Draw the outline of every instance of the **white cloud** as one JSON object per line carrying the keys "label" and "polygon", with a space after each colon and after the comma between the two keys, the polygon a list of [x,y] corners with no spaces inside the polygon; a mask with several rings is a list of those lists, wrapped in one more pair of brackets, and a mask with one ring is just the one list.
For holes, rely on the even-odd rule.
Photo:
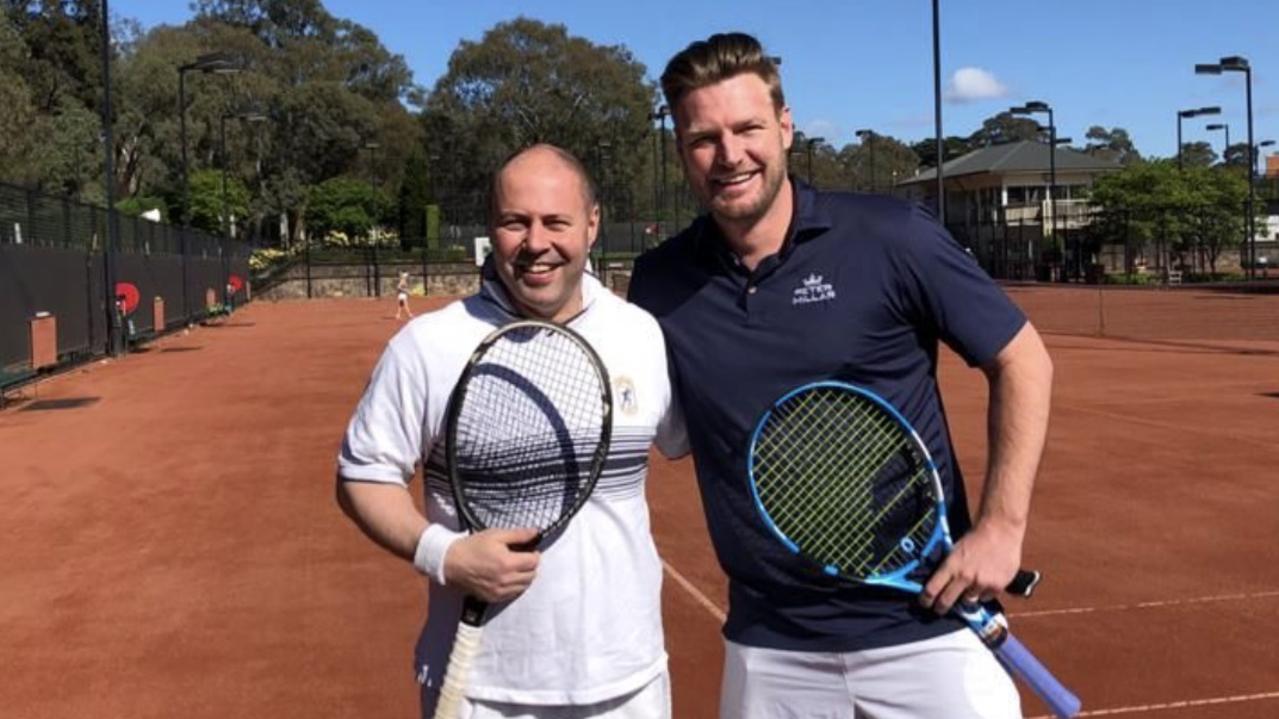
{"label": "white cloud", "polygon": [[989,71],[975,67],[965,67],[955,71],[945,95],[946,102],[960,104],[983,100],[1004,98],[1008,96],[1008,89]]}

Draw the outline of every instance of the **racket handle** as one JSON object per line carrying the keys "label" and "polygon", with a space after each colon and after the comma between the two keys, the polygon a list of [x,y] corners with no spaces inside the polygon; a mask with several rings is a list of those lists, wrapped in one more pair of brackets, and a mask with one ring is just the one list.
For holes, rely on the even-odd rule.
{"label": "racket handle", "polygon": [[1061,719],[1068,719],[1076,715],[1081,707],[1080,699],[1058,681],[1040,661],[1018,640],[1009,632],[994,651],[1006,668],[1019,677],[1046,703],[1055,716]]}
{"label": "racket handle", "polygon": [[1031,597],[1035,589],[1043,577],[1039,571],[1020,569],[1011,582],[1006,586],[1005,590],[1008,594],[1026,598]]}
{"label": "racket handle", "polygon": [[458,719],[465,695],[465,689],[470,668],[479,646],[483,627],[461,622],[458,628],[446,670],[445,678],[434,713],[434,719]]}

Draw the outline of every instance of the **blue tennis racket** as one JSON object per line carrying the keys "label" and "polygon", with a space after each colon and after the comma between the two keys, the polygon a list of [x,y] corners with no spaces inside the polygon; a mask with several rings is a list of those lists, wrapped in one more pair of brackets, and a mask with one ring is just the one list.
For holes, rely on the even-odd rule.
{"label": "blue tennis racket", "polygon": [[[930,572],[953,547],[946,516],[947,507],[940,478],[929,452],[909,423],[891,404],[866,389],[840,382],[826,381],[800,386],[781,397],[760,417],[751,439],[747,472],[756,507],[773,533],[789,550],[818,564],[826,574],[864,584],[920,593]],[[1006,618],[976,603],[960,602],[952,610],[966,622],[1011,673],[1025,681],[1059,718],[1073,717],[1080,709],[1080,700],[1065,687],[1008,631]],[[1039,576],[1023,570],[1008,589],[1028,596]]]}

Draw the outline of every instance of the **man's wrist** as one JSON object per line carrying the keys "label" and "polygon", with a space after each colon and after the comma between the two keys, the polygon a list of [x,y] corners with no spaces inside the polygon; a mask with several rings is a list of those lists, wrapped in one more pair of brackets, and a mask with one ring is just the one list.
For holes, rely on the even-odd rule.
{"label": "man's wrist", "polygon": [[420,534],[413,560],[414,566],[422,573],[429,577],[436,583],[442,586],[446,584],[445,571],[445,561],[448,550],[454,542],[465,536],[465,533],[455,531],[437,523],[432,523]]}

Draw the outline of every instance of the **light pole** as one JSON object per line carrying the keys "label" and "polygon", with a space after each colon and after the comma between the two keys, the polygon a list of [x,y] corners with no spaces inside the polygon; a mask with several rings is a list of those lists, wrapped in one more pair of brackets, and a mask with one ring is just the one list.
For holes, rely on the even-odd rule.
{"label": "light pole", "polygon": [[1248,60],[1240,56],[1221,57],[1218,63],[1196,64],[1194,70],[1196,74],[1219,75],[1224,71],[1245,73],[1247,125],[1248,170],[1248,193],[1245,205],[1245,230],[1247,234],[1245,242],[1248,259],[1248,266],[1246,273],[1249,279],[1255,278],[1255,265],[1256,255],[1253,207],[1255,155],[1256,154],[1253,135],[1253,119],[1251,69]]}
{"label": "light pole", "polygon": [[[380,269],[377,240],[377,218],[373,216],[369,234],[373,272],[373,295],[381,298]],[[377,194],[376,177],[374,165],[376,150],[380,148],[380,143],[373,141],[366,141],[356,150],[367,150],[369,154],[368,172],[369,184],[374,196],[374,214],[376,215]]]}
{"label": "light pole", "polygon": [[229,281],[230,245],[231,235],[230,228],[229,205],[227,193],[227,181],[229,161],[226,146],[226,121],[229,119],[252,123],[260,123],[265,121],[266,117],[260,113],[254,112],[223,113],[219,120],[219,152],[221,163],[221,203],[220,223],[223,240],[223,306],[231,304],[227,286]]}
{"label": "light pole", "polygon": [[225,113],[219,117],[219,151],[221,162],[221,214],[223,234],[225,239],[230,239],[229,222],[229,212],[227,190],[228,167],[229,163],[226,147],[226,120],[236,120],[254,124],[266,122],[266,116],[257,112],[239,112],[237,113]]}
{"label": "light pole", "polygon": [[103,98],[102,115],[104,154],[105,191],[107,210],[107,228],[104,246],[104,266],[108,340],[108,351],[111,356],[117,356],[124,351],[124,339],[122,331],[122,320],[115,295],[117,276],[115,252],[119,245],[119,231],[114,200],[114,184],[110,60],[110,40],[108,0],[102,0],[100,23],[101,60],[103,80]]}
{"label": "light pole", "polygon": [[943,167],[944,163],[944,146],[942,124],[940,50],[940,19],[939,0],[932,0],[932,32],[933,54],[934,96],[936,166],[936,184],[938,217],[941,225],[945,228],[946,222]]}
{"label": "light pole", "polygon": [[814,144],[826,141],[823,137],[810,137],[805,139],[807,159],[807,172],[809,185],[814,184],[813,171],[813,148]]}
{"label": "light pole", "polygon": [[597,202],[600,208],[600,225],[595,246],[599,249],[595,250],[596,260],[594,269],[597,277],[603,277],[603,267],[607,238],[606,223],[609,218],[608,211],[608,197],[609,187],[606,169],[606,164],[610,159],[611,142],[607,140],[600,140],[596,146],[596,175],[599,179]]}
{"label": "light pole", "polygon": [[1224,147],[1222,156],[1223,164],[1226,164],[1226,155],[1230,148],[1230,144],[1229,125],[1226,123],[1213,123],[1205,126],[1205,130],[1212,131],[1224,130]]}
{"label": "light pole", "polygon": [[1199,116],[1218,115],[1221,113],[1220,107],[1204,107],[1200,108],[1181,110],[1177,112],[1177,154],[1178,170],[1184,170],[1182,131],[1182,120]]}
{"label": "light pole", "polygon": [[860,129],[855,131],[855,135],[866,145],[869,154],[870,182],[870,193],[876,192],[875,162],[874,133],[871,129]]}
{"label": "light pole", "polygon": [[185,86],[185,73],[192,71],[228,75],[238,73],[241,69],[234,57],[227,53],[216,52],[199,56],[195,61],[178,67],[179,79],[179,105],[181,162],[183,197],[182,225],[188,225],[190,220],[189,175],[185,113],[186,109]]}
{"label": "light pole", "polygon": [[[190,320],[186,236],[190,221],[189,169],[187,145],[185,76],[187,72],[196,71],[207,74],[215,74],[228,75],[238,73],[241,68],[234,56],[223,52],[215,52],[198,56],[195,61],[178,67],[179,79],[179,109],[182,186],[182,207],[180,219],[181,230],[179,234],[181,239],[183,296],[183,313]],[[224,287],[224,305],[226,299]]]}
{"label": "light pole", "polygon": [[1050,185],[1049,200],[1049,210],[1051,217],[1050,235],[1054,251],[1058,248],[1057,228],[1057,216],[1055,203],[1056,197],[1056,185],[1055,160],[1057,140],[1053,109],[1047,103],[1040,101],[1029,101],[1023,106],[1010,108],[1010,113],[1014,115],[1030,115],[1036,113],[1046,113],[1048,117],[1049,147],[1049,181]]}
{"label": "light pole", "polygon": [[[659,140],[657,131],[653,127],[652,122],[655,118],[655,113],[649,113],[648,118],[650,123],[649,130],[652,136],[651,151],[651,167],[653,200],[653,222],[651,226],[652,233],[655,237],[660,230],[660,223],[658,217],[660,198],[659,171],[658,167],[660,163],[659,150]],[[644,249],[647,249],[647,240],[644,240]],[[644,234],[648,234],[648,226]]]}
{"label": "light pole", "polygon": [[659,130],[660,144],[660,159],[659,163],[661,176],[661,188],[658,205],[658,226],[659,232],[662,225],[662,216],[666,209],[666,204],[668,195],[667,174],[666,118],[671,115],[667,105],[661,105],[655,112],[649,115],[650,120],[657,120],[660,124]]}

